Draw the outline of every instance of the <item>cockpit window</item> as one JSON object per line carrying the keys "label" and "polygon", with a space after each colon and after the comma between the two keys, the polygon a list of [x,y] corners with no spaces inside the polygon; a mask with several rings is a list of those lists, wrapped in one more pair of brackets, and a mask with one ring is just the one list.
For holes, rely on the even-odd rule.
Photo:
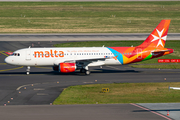
{"label": "cockpit window", "polygon": [[20,56],[20,53],[14,53],[10,56]]}

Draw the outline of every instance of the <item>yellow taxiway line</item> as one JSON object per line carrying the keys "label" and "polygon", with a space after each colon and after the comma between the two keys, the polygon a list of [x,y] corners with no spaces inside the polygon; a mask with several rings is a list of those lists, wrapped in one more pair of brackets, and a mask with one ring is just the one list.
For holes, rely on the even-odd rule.
{"label": "yellow taxiway line", "polygon": [[7,65],[7,63],[0,63],[0,65]]}
{"label": "yellow taxiway line", "polygon": [[9,69],[0,70],[0,72],[13,70],[20,69],[24,67],[22,66],[20,67]]}
{"label": "yellow taxiway line", "polygon": [[10,56],[6,54],[5,55],[4,51],[0,51],[0,53],[6,56]]}
{"label": "yellow taxiway line", "polygon": [[53,68],[47,67],[40,67],[36,66],[36,68],[47,69],[51,69]]}

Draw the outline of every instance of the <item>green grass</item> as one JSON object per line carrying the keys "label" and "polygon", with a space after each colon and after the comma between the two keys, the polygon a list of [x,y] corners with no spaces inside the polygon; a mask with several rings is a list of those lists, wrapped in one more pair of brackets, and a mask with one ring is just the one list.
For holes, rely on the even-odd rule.
{"label": "green grass", "polygon": [[173,33],[180,32],[180,26],[179,22],[180,18],[180,1],[172,1],[150,2],[139,2],[0,2],[0,33],[62,33],[148,33],[152,31],[162,19],[172,19],[170,27],[169,32]]}
{"label": "green grass", "polygon": [[[168,86],[179,87],[180,83],[178,82],[176,83],[130,83],[102,84],[88,85],[84,85],[72,86],[65,89],[60,95],[53,103],[54,105],[65,104],[96,104],[98,101],[98,104],[104,104],[125,103],[163,103],[176,102],[180,102],[180,91],[176,90],[170,90],[169,92]],[[107,93],[102,93],[102,88],[109,88],[109,92]]]}
{"label": "green grass", "polygon": [[130,65],[129,66],[137,68],[147,68],[160,69],[180,69],[180,64],[175,63],[171,64],[163,64],[159,63],[157,66],[157,64],[151,65],[153,64],[149,65],[148,64],[146,65],[147,64],[140,65],[142,64],[138,65],[140,64],[136,65],[132,65],[134,64]]}

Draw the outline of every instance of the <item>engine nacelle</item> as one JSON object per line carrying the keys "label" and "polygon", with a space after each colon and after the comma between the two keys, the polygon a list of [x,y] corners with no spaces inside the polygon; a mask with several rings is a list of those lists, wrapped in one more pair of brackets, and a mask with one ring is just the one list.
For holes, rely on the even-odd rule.
{"label": "engine nacelle", "polygon": [[59,66],[59,72],[66,73],[74,72],[76,69],[76,63],[60,63]]}

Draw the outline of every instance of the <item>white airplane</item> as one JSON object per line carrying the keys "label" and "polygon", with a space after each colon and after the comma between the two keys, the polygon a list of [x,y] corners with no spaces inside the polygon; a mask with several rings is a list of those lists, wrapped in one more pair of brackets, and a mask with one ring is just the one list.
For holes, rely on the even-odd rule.
{"label": "white airplane", "polygon": [[85,73],[87,75],[91,74],[89,73],[91,72],[87,69],[92,66],[115,65],[120,65],[133,63],[142,61],[158,57],[172,53],[173,53],[173,49],[168,48],[164,48],[168,30],[170,22],[170,20],[162,20],[160,23],[147,38],[141,45],[134,47],[79,47],[68,47],[59,48],[61,47],[45,48],[30,48],[21,49],[16,51],[11,55],[6,58],[5,61],[7,64],[19,66],[26,66],[27,68],[26,73],[29,74],[30,70],[30,66],[52,66],[54,71],[58,71],[64,73],[74,72],[74,71],[79,69],[81,73]]}

